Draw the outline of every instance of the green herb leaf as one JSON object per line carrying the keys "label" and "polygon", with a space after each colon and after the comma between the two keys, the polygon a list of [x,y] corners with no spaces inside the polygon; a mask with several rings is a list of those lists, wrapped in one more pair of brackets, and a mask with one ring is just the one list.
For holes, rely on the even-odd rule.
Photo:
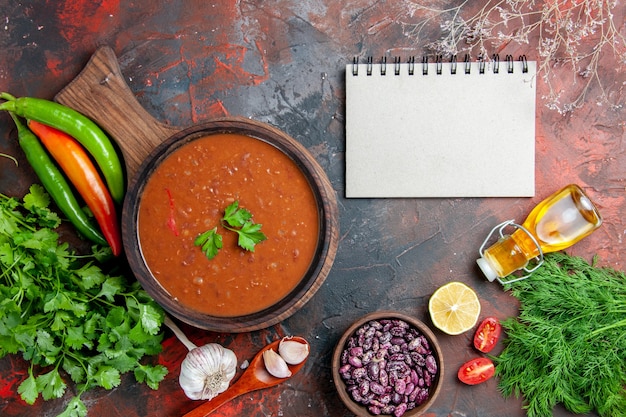
{"label": "green herb leaf", "polygon": [[65,392],[66,386],[61,377],[57,369],[50,370],[50,372],[42,374],[36,377],[37,388],[42,394],[43,399],[46,400],[62,397]]}
{"label": "green herb leaf", "polygon": [[160,329],[160,325],[162,321],[162,316],[152,305],[144,304],[140,304],[140,320],[142,327],[146,333],[152,335],[156,335]]}
{"label": "green herb leaf", "polygon": [[167,374],[167,368],[161,365],[152,366],[150,365],[142,365],[144,366],[136,367],[134,373],[135,377],[138,382],[144,382],[150,387],[155,390],[158,388],[158,384]]}
{"label": "green herb leaf", "polygon": [[97,297],[101,297],[106,299],[110,301],[114,301],[114,298],[116,294],[120,293],[123,287],[123,282],[122,277],[108,277],[104,282],[101,287],[101,289],[97,296]]}
{"label": "green herb leaf", "polygon": [[59,216],[56,213],[49,209],[50,197],[45,191],[44,187],[38,184],[35,184],[30,187],[29,192],[24,198],[24,205],[26,209],[36,214],[38,217],[39,224],[49,228],[57,228],[61,223]]}
{"label": "green herb leaf", "polygon": [[103,366],[97,372],[94,377],[98,385],[103,387],[106,389],[111,389],[118,386],[121,382],[120,374],[118,370],[112,367],[108,366]]}
{"label": "green herb leaf", "polygon": [[239,234],[238,241],[238,245],[246,250],[253,252],[256,244],[262,242],[268,238],[260,231],[262,225],[253,223],[248,221],[243,225],[241,229],[235,231]]}
{"label": "green herb leaf", "polygon": [[248,210],[243,208],[239,208],[239,201],[235,201],[225,209],[225,213],[222,219],[224,221],[232,227],[241,227],[247,222],[251,219],[252,215]]}
{"label": "green herb leaf", "polygon": [[20,396],[26,403],[31,405],[34,404],[39,395],[39,391],[37,388],[37,384],[34,376],[31,373],[18,387],[18,392]]}
{"label": "green herb leaf", "polygon": [[222,236],[217,233],[217,227],[216,227],[199,235],[194,241],[194,245],[202,247],[202,251],[205,253],[206,257],[210,260],[214,258],[222,247]]}
{"label": "green herb leaf", "polygon": [[[220,222],[223,228],[238,233],[238,246],[248,251],[254,252],[255,245],[268,238],[260,231],[262,224],[255,224],[252,220],[252,214],[247,209],[239,207],[239,202],[235,201],[227,207]],[[193,243],[197,246],[202,246],[203,251],[209,260],[214,258],[222,247],[222,236],[217,233],[217,227],[216,227],[199,235]]]}
{"label": "green herb leaf", "polygon": [[[127,280],[122,276],[109,275],[96,263],[110,255],[110,249],[94,246],[92,255],[77,255],[70,250],[68,244],[59,242],[57,233],[53,229],[59,225],[58,217],[49,207],[50,199],[41,186],[33,186],[22,202],[0,194],[0,305],[0,357],[10,354],[20,353],[24,359],[31,362],[30,374],[18,387],[17,391],[24,401],[32,405],[41,394],[44,400],[61,397],[66,391],[66,383],[58,370],[64,370],[76,385],[76,396],[69,401],[63,416],[87,416],[86,407],[80,399],[81,393],[98,385],[108,389],[118,386],[121,380],[121,373],[143,369],[142,357],[161,352],[163,312],[135,280]],[[162,378],[155,377],[147,381],[153,389]],[[161,368],[162,377],[167,373],[166,368]],[[35,370],[46,373],[35,374]]]}
{"label": "green herb leaf", "polygon": [[88,413],[87,409],[85,405],[79,397],[73,397],[69,402],[67,406],[65,411],[58,415],[57,417],[86,417]]}

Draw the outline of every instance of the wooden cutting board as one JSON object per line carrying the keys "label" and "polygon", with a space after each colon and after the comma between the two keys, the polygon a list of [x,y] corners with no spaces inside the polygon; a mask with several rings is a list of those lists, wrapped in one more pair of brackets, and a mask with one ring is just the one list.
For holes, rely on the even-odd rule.
{"label": "wooden cutting board", "polygon": [[128,181],[133,178],[139,167],[153,149],[168,138],[181,131],[182,127],[168,125],[157,120],[142,107],[125,81],[120,69],[119,63],[114,51],[109,46],[103,46],[96,50],[83,70],[62,90],[55,96],[55,100],[88,116],[102,127],[115,142],[122,152],[127,172]]}

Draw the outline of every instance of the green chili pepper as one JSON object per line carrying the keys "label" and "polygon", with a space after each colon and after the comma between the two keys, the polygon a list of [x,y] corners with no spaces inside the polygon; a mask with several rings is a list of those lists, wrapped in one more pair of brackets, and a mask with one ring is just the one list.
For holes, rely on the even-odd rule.
{"label": "green chili pepper", "polygon": [[70,135],[82,144],[94,158],[104,177],[112,197],[118,203],[122,202],[124,195],[124,175],[122,165],[115,149],[108,137],[92,120],[77,111],[58,103],[48,100],[30,97],[24,97],[16,98],[7,93],[0,93],[0,98],[8,100],[0,105],[0,110],[7,110],[27,119],[34,120],[62,131]]}
{"label": "green chili pepper", "polygon": [[10,112],[11,116],[15,122],[18,132],[18,141],[20,146],[24,152],[29,163],[56,204],[63,213],[83,236],[93,242],[105,246],[109,245],[106,240],[96,227],[92,224],[87,216],[74,196],[70,187],[65,178],[48,155],[40,141],[18,118],[14,113]]}

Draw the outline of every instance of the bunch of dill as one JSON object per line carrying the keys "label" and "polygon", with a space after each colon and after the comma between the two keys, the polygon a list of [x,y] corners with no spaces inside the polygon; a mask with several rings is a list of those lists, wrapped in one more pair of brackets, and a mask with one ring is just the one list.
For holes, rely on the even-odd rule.
{"label": "bunch of dill", "polygon": [[503,352],[495,358],[496,374],[500,379],[498,386],[504,396],[523,396],[528,417],[551,416],[554,406],[559,403],[573,413],[587,413],[595,409],[603,417],[626,416],[626,277],[623,272],[591,265],[583,259],[558,252],[547,255],[544,264],[527,279],[510,284],[504,288],[520,301],[520,317],[504,320],[503,325],[507,335]]}

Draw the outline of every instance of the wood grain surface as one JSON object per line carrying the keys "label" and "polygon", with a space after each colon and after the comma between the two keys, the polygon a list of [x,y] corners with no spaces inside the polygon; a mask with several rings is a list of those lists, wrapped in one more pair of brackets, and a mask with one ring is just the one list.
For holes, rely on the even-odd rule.
{"label": "wood grain surface", "polygon": [[124,158],[127,171],[127,177],[131,179],[141,164],[153,149],[175,133],[179,132],[181,128],[167,125],[158,121],[147,112],[139,103],[123,78],[115,53],[109,46],[102,46],[96,50],[82,71],[64,88],[55,96],[55,100],[79,111],[96,121],[115,141],[121,150]]}

